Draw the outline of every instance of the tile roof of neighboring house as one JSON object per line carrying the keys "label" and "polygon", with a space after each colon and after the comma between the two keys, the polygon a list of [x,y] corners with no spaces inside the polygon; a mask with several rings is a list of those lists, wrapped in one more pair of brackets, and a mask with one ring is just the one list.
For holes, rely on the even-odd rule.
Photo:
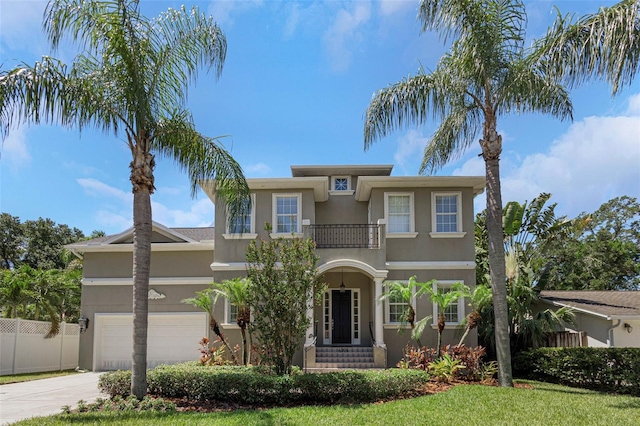
{"label": "tile roof of neighboring house", "polygon": [[[189,239],[197,241],[212,240],[214,239],[214,227],[186,227],[184,228],[169,228],[174,232],[183,236]],[[116,236],[122,234],[113,234],[84,241],[80,241],[69,245],[74,247],[81,246],[91,246],[100,245],[104,242],[109,240]]]}
{"label": "tile roof of neighboring house", "polygon": [[632,317],[638,317],[640,320],[640,291],[542,291],[540,295],[541,300],[557,305],[574,307],[577,310],[609,318]]}
{"label": "tile roof of neighboring house", "polygon": [[181,234],[187,237],[196,241],[210,240],[214,240],[214,227],[193,227],[189,228],[169,228],[177,233]]}

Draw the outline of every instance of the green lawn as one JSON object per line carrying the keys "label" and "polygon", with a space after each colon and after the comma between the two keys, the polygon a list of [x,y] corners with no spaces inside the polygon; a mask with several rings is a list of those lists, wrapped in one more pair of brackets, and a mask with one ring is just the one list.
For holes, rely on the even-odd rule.
{"label": "green lawn", "polygon": [[23,382],[41,379],[55,377],[64,376],[72,374],[77,374],[76,370],[65,370],[61,371],[46,372],[34,373],[28,373],[13,375],[8,375],[0,376],[0,385],[6,384]]}
{"label": "green lawn", "polygon": [[537,382],[527,382],[534,385],[534,389],[515,388],[511,389],[474,385],[458,386],[444,393],[412,399],[375,404],[322,407],[281,408],[262,410],[241,410],[229,412],[205,414],[195,413],[86,413],[33,419],[17,423],[23,425],[111,424],[126,425],[152,424],[157,425],[328,425],[482,425],[640,425],[640,398],[602,394],[590,391]]}

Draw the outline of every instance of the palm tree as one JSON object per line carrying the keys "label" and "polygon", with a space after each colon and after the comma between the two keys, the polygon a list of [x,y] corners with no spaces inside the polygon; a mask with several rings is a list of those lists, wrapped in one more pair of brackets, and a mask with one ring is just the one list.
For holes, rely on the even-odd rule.
{"label": "palm tree", "polygon": [[[241,331],[243,348],[243,365],[250,365],[250,352],[252,344],[251,329],[251,310],[248,302],[249,296],[248,292],[250,284],[248,278],[236,278],[231,280],[225,280],[221,283],[213,283],[211,287],[215,293],[226,298],[231,305],[237,307],[236,322]],[[249,333],[249,342],[247,345],[247,329]]]}
{"label": "palm tree", "polygon": [[[431,301],[437,305],[438,315],[437,327],[438,335],[437,346],[438,352],[438,356],[440,356],[442,347],[442,334],[445,328],[446,323],[446,319],[444,314],[447,308],[458,300],[463,294],[459,288],[459,283],[446,290],[438,286],[437,285],[435,279],[424,283],[416,283],[419,289],[418,291],[418,295],[427,294],[430,298]],[[416,277],[411,277],[413,281]]]}
{"label": "palm tree", "polygon": [[431,117],[440,123],[425,149],[420,174],[432,173],[451,160],[459,157],[474,141],[481,131],[480,146],[485,165],[487,184],[487,216],[489,263],[495,315],[496,344],[499,369],[499,381],[502,386],[513,386],[509,344],[508,317],[502,224],[502,207],[499,160],[502,149],[502,137],[497,131],[497,117],[509,113],[542,112],[563,119],[572,118],[572,106],[566,89],[544,73],[543,67],[532,63],[524,46],[526,19],[524,4],[520,1],[491,0],[479,1],[455,0],[422,0],[419,11],[419,19],[422,23],[422,31],[435,30],[447,37],[456,37],[449,52],[442,57],[434,70],[430,74],[421,69],[418,74],[381,90],[375,94],[366,112],[364,132],[365,149],[392,131],[410,124],[423,125]]}
{"label": "palm tree", "polygon": [[417,295],[415,291],[418,285],[414,275],[408,283],[400,282],[388,282],[386,291],[381,294],[379,298],[380,301],[390,301],[406,305],[405,311],[400,314],[401,326],[398,330],[398,333],[403,333],[403,324],[408,323],[411,329],[411,336],[416,342],[418,347],[422,347],[420,339],[428,322],[431,318],[431,316],[424,317],[416,322],[416,311],[413,304]]}
{"label": "palm tree", "polygon": [[53,0],[47,6],[44,18],[44,28],[54,51],[66,34],[83,49],[70,67],[48,56],[32,66],[25,65],[0,76],[0,117],[5,133],[15,124],[22,122],[56,123],[81,129],[91,126],[116,135],[123,135],[132,155],[130,179],[134,196],[133,206],[134,249],[133,272],[133,327],[132,394],[141,399],[146,393],[146,370],[148,303],[147,299],[151,251],[152,217],[150,198],[154,190],[155,155],[173,159],[190,177],[192,194],[196,194],[199,180],[216,179],[219,196],[225,200],[233,219],[249,202],[249,191],[240,166],[218,142],[197,132],[190,112],[184,107],[187,89],[202,67],[220,76],[226,53],[226,38],[215,22],[195,8],[170,9],[152,21],[139,13],[139,0]]}
{"label": "palm tree", "polygon": [[612,94],[617,94],[620,89],[631,84],[635,78],[640,64],[640,2],[636,0],[623,0],[610,7],[602,7],[597,13],[585,15],[574,20],[574,15],[561,15],[559,11],[555,21],[544,36],[535,43],[536,53],[534,57],[541,58],[547,67],[547,72],[551,73],[571,86],[577,86],[593,78],[604,79],[612,86]]}
{"label": "palm tree", "polygon": [[225,347],[233,360],[234,364],[238,364],[237,360],[226,338],[220,329],[219,324],[214,315],[214,307],[220,294],[216,292],[211,288],[206,289],[201,291],[197,291],[195,297],[183,299],[182,303],[190,304],[203,310],[208,313],[210,320],[210,327]]}
{"label": "palm tree", "polygon": [[487,306],[491,304],[492,295],[490,287],[483,285],[478,285],[471,291],[470,287],[464,285],[459,287],[459,291],[461,292],[461,297],[468,299],[469,303],[468,303],[472,310],[465,318],[465,330],[458,344],[458,347],[462,345],[469,332],[477,327],[481,319],[481,311]]}

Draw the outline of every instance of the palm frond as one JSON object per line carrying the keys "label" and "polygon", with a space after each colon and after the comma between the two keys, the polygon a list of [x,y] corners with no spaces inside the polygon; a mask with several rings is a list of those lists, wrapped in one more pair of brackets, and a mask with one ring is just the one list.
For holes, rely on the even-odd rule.
{"label": "palm frond", "polygon": [[563,15],[558,11],[556,19],[545,35],[534,43],[534,53],[531,57],[542,63],[550,74],[573,87],[582,84],[594,76],[603,79],[612,85],[612,93],[616,94],[620,88],[631,84],[637,73],[640,62],[640,2],[636,0],[623,0],[610,7],[602,7],[598,12],[576,19],[574,15]]}

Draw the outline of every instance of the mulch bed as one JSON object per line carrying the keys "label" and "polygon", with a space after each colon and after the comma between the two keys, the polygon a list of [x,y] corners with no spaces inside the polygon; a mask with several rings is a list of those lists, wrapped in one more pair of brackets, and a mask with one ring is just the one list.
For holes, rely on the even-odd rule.
{"label": "mulch bed", "polygon": [[[184,412],[201,412],[205,413],[212,412],[225,412],[237,410],[261,410],[280,407],[289,408],[299,406],[294,404],[286,405],[262,405],[258,404],[254,405],[229,403],[216,401],[196,401],[185,398],[163,398],[171,401],[176,404],[177,411]],[[466,384],[470,384],[492,386],[499,386],[496,380],[479,383],[456,380],[448,383],[445,382],[431,381],[422,388],[407,397],[415,397],[445,392],[456,386]],[[533,389],[532,385],[520,383],[515,383],[514,388],[520,388]],[[392,400],[377,401],[378,404],[389,402]]]}

